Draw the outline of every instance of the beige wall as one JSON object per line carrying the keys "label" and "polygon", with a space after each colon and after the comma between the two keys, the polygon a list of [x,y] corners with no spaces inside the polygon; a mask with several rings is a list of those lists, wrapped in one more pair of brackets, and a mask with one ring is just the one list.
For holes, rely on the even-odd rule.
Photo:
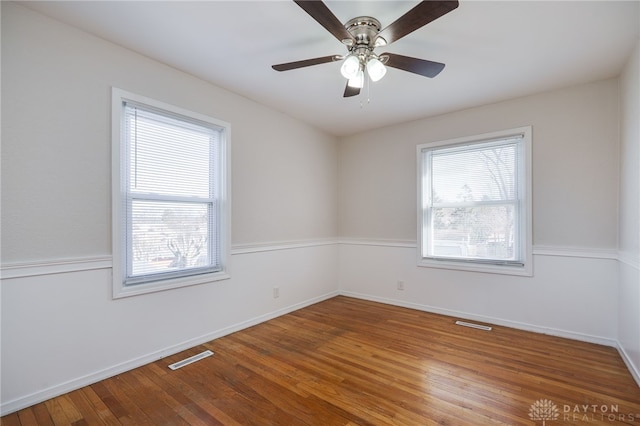
{"label": "beige wall", "polygon": [[619,231],[619,298],[618,321],[618,340],[630,369],[635,372],[636,379],[640,385],[640,187],[640,39],[620,78],[621,106],[620,122],[621,128]]}
{"label": "beige wall", "polygon": [[339,150],[339,231],[342,238],[355,238],[416,241],[416,192],[415,147],[419,144],[529,125],[533,126],[533,241],[535,245],[605,249],[615,249],[617,245],[617,193],[619,146],[618,139],[618,101],[617,80],[612,79],[517,99],[380,129],[346,138],[341,142]]}
{"label": "beige wall", "polygon": [[285,115],[161,64],[51,20],[17,5],[3,2],[2,48],[2,260],[6,263],[105,255],[110,254],[111,141],[110,130],[110,95],[113,86],[230,122],[232,131],[233,245],[337,237],[337,140]]}
{"label": "beige wall", "polygon": [[640,40],[634,50],[620,78],[621,105],[620,111],[621,144],[620,167],[620,225],[619,242],[621,251],[637,258],[640,254],[640,104]]}

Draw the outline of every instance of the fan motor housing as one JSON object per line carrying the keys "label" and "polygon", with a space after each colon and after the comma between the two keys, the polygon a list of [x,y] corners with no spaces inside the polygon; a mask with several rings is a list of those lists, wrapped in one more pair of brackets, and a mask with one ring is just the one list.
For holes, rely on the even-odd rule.
{"label": "fan motor housing", "polygon": [[381,25],[379,21],[372,17],[366,16],[362,16],[349,20],[345,25],[345,29],[355,38],[355,44],[350,48],[363,47],[374,48],[377,36],[381,29]]}

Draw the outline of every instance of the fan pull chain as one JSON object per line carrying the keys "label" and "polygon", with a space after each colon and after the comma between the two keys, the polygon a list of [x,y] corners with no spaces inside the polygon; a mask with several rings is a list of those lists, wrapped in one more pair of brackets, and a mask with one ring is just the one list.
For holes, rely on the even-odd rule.
{"label": "fan pull chain", "polygon": [[[367,99],[366,102],[367,105],[370,104],[371,100],[371,95],[370,97],[371,89],[371,82],[369,78],[365,78],[366,84]],[[360,108],[362,109],[364,108],[364,104],[363,101],[360,101]]]}

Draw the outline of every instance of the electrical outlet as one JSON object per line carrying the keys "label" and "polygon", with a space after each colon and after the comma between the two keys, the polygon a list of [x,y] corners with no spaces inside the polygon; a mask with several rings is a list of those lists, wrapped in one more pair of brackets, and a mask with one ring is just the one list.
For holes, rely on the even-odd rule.
{"label": "electrical outlet", "polygon": [[273,287],[273,298],[279,298],[280,293],[279,291],[279,287]]}
{"label": "electrical outlet", "polygon": [[397,290],[401,290],[400,291],[404,290],[404,281],[399,280],[398,282],[397,280]]}

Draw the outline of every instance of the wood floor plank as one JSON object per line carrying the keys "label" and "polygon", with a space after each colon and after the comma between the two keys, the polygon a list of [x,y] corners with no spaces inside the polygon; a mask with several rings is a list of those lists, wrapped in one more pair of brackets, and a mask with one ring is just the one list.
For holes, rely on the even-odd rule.
{"label": "wood floor plank", "polygon": [[216,424],[235,426],[241,426],[241,424],[229,416],[222,410],[212,403],[212,397],[207,388],[198,389],[198,378],[192,380],[190,377],[179,374],[166,374],[166,370],[170,370],[165,366],[171,363],[167,362],[162,369],[161,362],[157,362],[149,365],[150,374],[153,374],[163,378],[162,382],[169,392],[180,395],[186,400],[205,412],[207,420],[209,425],[218,425]]}
{"label": "wood floor plank", "polygon": [[58,397],[47,401],[44,403],[55,425],[66,425],[71,424],[79,418],[74,418],[76,413],[75,410],[73,412],[67,413],[64,410],[63,399],[62,397]]}
{"label": "wood floor plank", "polygon": [[121,379],[122,375],[128,373],[126,373],[107,379],[90,386],[102,399],[121,424],[126,425],[154,425],[153,421],[136,405],[136,398],[132,400],[124,390],[124,384]]}
{"label": "wood floor plank", "polygon": [[17,413],[19,420],[19,424],[27,426],[38,426],[38,421],[36,417],[34,412],[30,406],[29,408],[18,411]]}
{"label": "wood floor plank", "polygon": [[[640,389],[614,348],[497,326],[489,332],[455,325],[455,318],[340,296],[305,308],[199,346],[4,417],[2,425],[62,424],[117,425],[333,425],[530,425],[543,423],[529,417],[533,404],[548,399],[558,410],[557,424],[578,425],[593,424],[640,425]],[[216,354],[174,371],[167,366],[207,349]]]}
{"label": "wood floor plank", "polygon": [[[109,426],[118,426],[120,423],[114,414],[109,410],[104,401],[100,399],[91,387],[88,386],[78,390],[79,395],[75,396],[73,399],[78,401],[77,404],[81,412],[89,418],[93,419],[94,414],[99,419],[100,423]],[[82,402],[79,401],[81,397],[85,400]]]}
{"label": "wood floor plank", "polygon": [[135,406],[155,425],[169,424],[181,426],[188,425],[188,422],[176,414],[165,398],[166,394],[162,393],[156,388],[150,385],[148,380],[142,378],[139,373],[140,369],[135,369],[128,373],[120,375],[120,389]]}
{"label": "wood floor plank", "polygon": [[21,422],[17,413],[13,413],[8,415],[4,416],[0,419],[0,425],[5,426],[17,426],[21,425]]}
{"label": "wood floor plank", "polygon": [[47,426],[54,425],[53,420],[44,402],[30,407],[36,419],[37,425],[43,425]]}

